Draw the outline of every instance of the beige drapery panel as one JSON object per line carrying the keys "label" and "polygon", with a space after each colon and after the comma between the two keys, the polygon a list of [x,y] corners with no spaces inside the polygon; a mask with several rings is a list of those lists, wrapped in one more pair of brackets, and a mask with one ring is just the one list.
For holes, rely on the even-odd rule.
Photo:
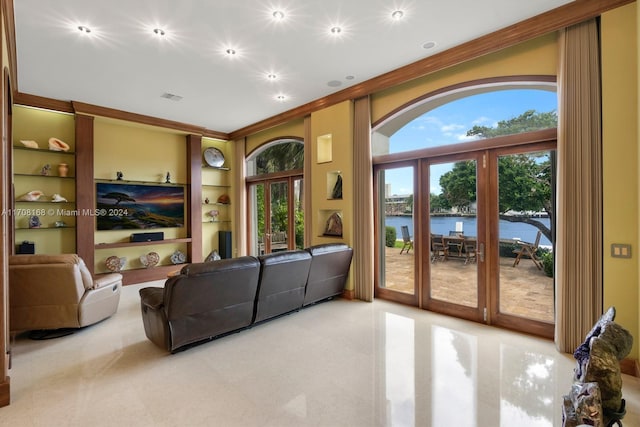
{"label": "beige drapery panel", "polygon": [[311,119],[310,115],[304,118],[304,165],[303,178],[304,176],[303,189],[304,193],[303,198],[304,220],[304,243],[305,247],[310,246],[312,241],[312,218],[311,214],[312,198],[312,162]]}
{"label": "beige drapery panel", "polygon": [[602,154],[600,77],[598,25],[594,19],[565,29],[560,35],[560,66],[558,83],[559,109],[558,140],[558,169],[556,271],[556,317],[555,344],[560,351],[572,353],[582,342],[602,313]]}
{"label": "beige drapery panel", "polygon": [[353,166],[354,198],[353,202],[354,210],[354,240],[353,244],[354,254],[352,270],[354,277],[354,297],[364,301],[373,301],[374,265],[374,250],[373,189],[371,143],[370,101],[367,96],[354,101],[354,141]]}
{"label": "beige drapery panel", "polygon": [[234,212],[234,224],[237,224],[236,229],[236,235],[233,239],[235,244],[236,252],[233,257],[247,255],[247,236],[246,232],[247,216],[247,210],[246,201],[247,201],[245,180],[246,176],[246,164],[245,160],[246,152],[246,137],[239,140],[235,141],[234,148],[234,177],[236,182],[233,200]]}

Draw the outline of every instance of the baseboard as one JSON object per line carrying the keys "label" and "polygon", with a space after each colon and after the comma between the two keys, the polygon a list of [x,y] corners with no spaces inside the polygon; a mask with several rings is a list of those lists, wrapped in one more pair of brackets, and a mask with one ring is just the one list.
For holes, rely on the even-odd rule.
{"label": "baseboard", "polygon": [[640,361],[636,359],[625,358],[620,362],[621,372],[625,374],[631,375],[636,377],[640,377]]}
{"label": "baseboard", "polygon": [[1,383],[0,384],[0,407],[8,406],[10,403],[10,378],[8,375],[5,382]]}
{"label": "baseboard", "polygon": [[351,300],[355,299],[353,290],[348,290],[344,289],[342,293],[342,298],[346,299]]}

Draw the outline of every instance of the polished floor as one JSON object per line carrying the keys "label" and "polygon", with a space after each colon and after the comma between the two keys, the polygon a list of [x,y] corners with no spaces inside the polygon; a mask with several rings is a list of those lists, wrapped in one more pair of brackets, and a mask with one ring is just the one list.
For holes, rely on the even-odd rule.
{"label": "polished floor", "polygon": [[[20,334],[13,342],[13,362],[11,370],[11,405],[0,409],[0,426],[294,426],[467,426],[492,427],[561,426],[561,397],[569,391],[574,363],[571,356],[557,352],[552,342],[451,318],[380,300],[370,303],[340,299],[324,303],[174,355],[155,347],[144,335],[140,313],[138,291],[141,285],[125,287],[118,312],[112,318],[63,338],[35,342]],[[640,379],[624,375],[624,396],[628,404],[624,426],[640,426]]]}

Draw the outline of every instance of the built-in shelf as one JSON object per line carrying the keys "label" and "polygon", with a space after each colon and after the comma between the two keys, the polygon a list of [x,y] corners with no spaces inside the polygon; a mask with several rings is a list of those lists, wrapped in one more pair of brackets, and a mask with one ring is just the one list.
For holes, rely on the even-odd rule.
{"label": "built-in shelf", "polygon": [[[183,266],[187,265],[186,263],[184,264],[158,265],[154,267],[146,268],[134,268],[117,272],[123,275],[123,285],[127,285],[156,280],[162,280],[166,279],[170,276],[175,274],[181,270]],[[97,273],[95,277],[99,277],[103,275],[111,274],[113,272]]]}
{"label": "built-in shelf", "polygon": [[53,204],[57,205],[66,204],[75,204],[75,201],[61,201],[57,202],[49,200],[37,200],[33,201],[21,200],[15,200],[16,204],[20,203],[31,204]]}
{"label": "built-in shelf", "polygon": [[229,171],[230,169],[231,168],[225,167],[217,167],[211,166],[207,164],[203,164],[202,167],[204,169],[216,170],[225,171]]}
{"label": "built-in shelf", "polygon": [[171,182],[169,183],[161,181],[150,181],[132,180],[128,180],[120,179],[122,180],[114,179],[96,179],[95,182],[104,183],[127,184],[135,184],[158,185],[172,186],[181,187],[187,184],[181,183],[177,183]]}
{"label": "built-in shelf", "polygon": [[95,245],[95,249],[101,249],[118,248],[138,246],[144,246],[160,244],[186,243],[192,242],[192,238],[179,238],[175,239],[167,239],[154,241],[134,242],[125,241],[127,242],[103,243],[99,243]]}
{"label": "built-in shelf", "polygon": [[332,162],[332,134],[328,134],[317,137],[317,154],[316,161],[318,164]]}
{"label": "built-in shelf", "polygon": [[71,151],[63,151],[51,150],[44,148],[31,148],[20,145],[13,145],[13,148],[17,150],[21,150],[33,152],[44,153],[48,154],[65,155],[71,155],[71,156],[75,155],[75,152]]}
{"label": "built-in shelf", "polygon": [[71,175],[66,176],[52,175],[34,174],[18,173],[14,173],[14,176],[30,177],[45,178],[69,179],[75,179],[75,176],[69,176]]}
{"label": "built-in shelf", "polygon": [[56,227],[51,227],[42,226],[38,227],[34,227],[32,228],[24,227],[16,227],[16,230],[27,230],[31,231],[44,230],[59,230],[70,229],[74,229],[76,228],[72,226]]}

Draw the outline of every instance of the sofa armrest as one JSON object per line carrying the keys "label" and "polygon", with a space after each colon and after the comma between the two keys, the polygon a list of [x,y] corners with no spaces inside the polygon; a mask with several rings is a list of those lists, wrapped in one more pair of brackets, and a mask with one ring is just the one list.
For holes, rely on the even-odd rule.
{"label": "sofa armrest", "polygon": [[101,275],[93,280],[93,289],[99,289],[104,287],[108,287],[122,282],[122,274],[118,273],[110,273],[112,274]]}
{"label": "sofa armrest", "polygon": [[158,310],[162,308],[164,304],[164,288],[156,287],[147,287],[139,290],[142,305],[146,307],[150,308],[154,310]]}

